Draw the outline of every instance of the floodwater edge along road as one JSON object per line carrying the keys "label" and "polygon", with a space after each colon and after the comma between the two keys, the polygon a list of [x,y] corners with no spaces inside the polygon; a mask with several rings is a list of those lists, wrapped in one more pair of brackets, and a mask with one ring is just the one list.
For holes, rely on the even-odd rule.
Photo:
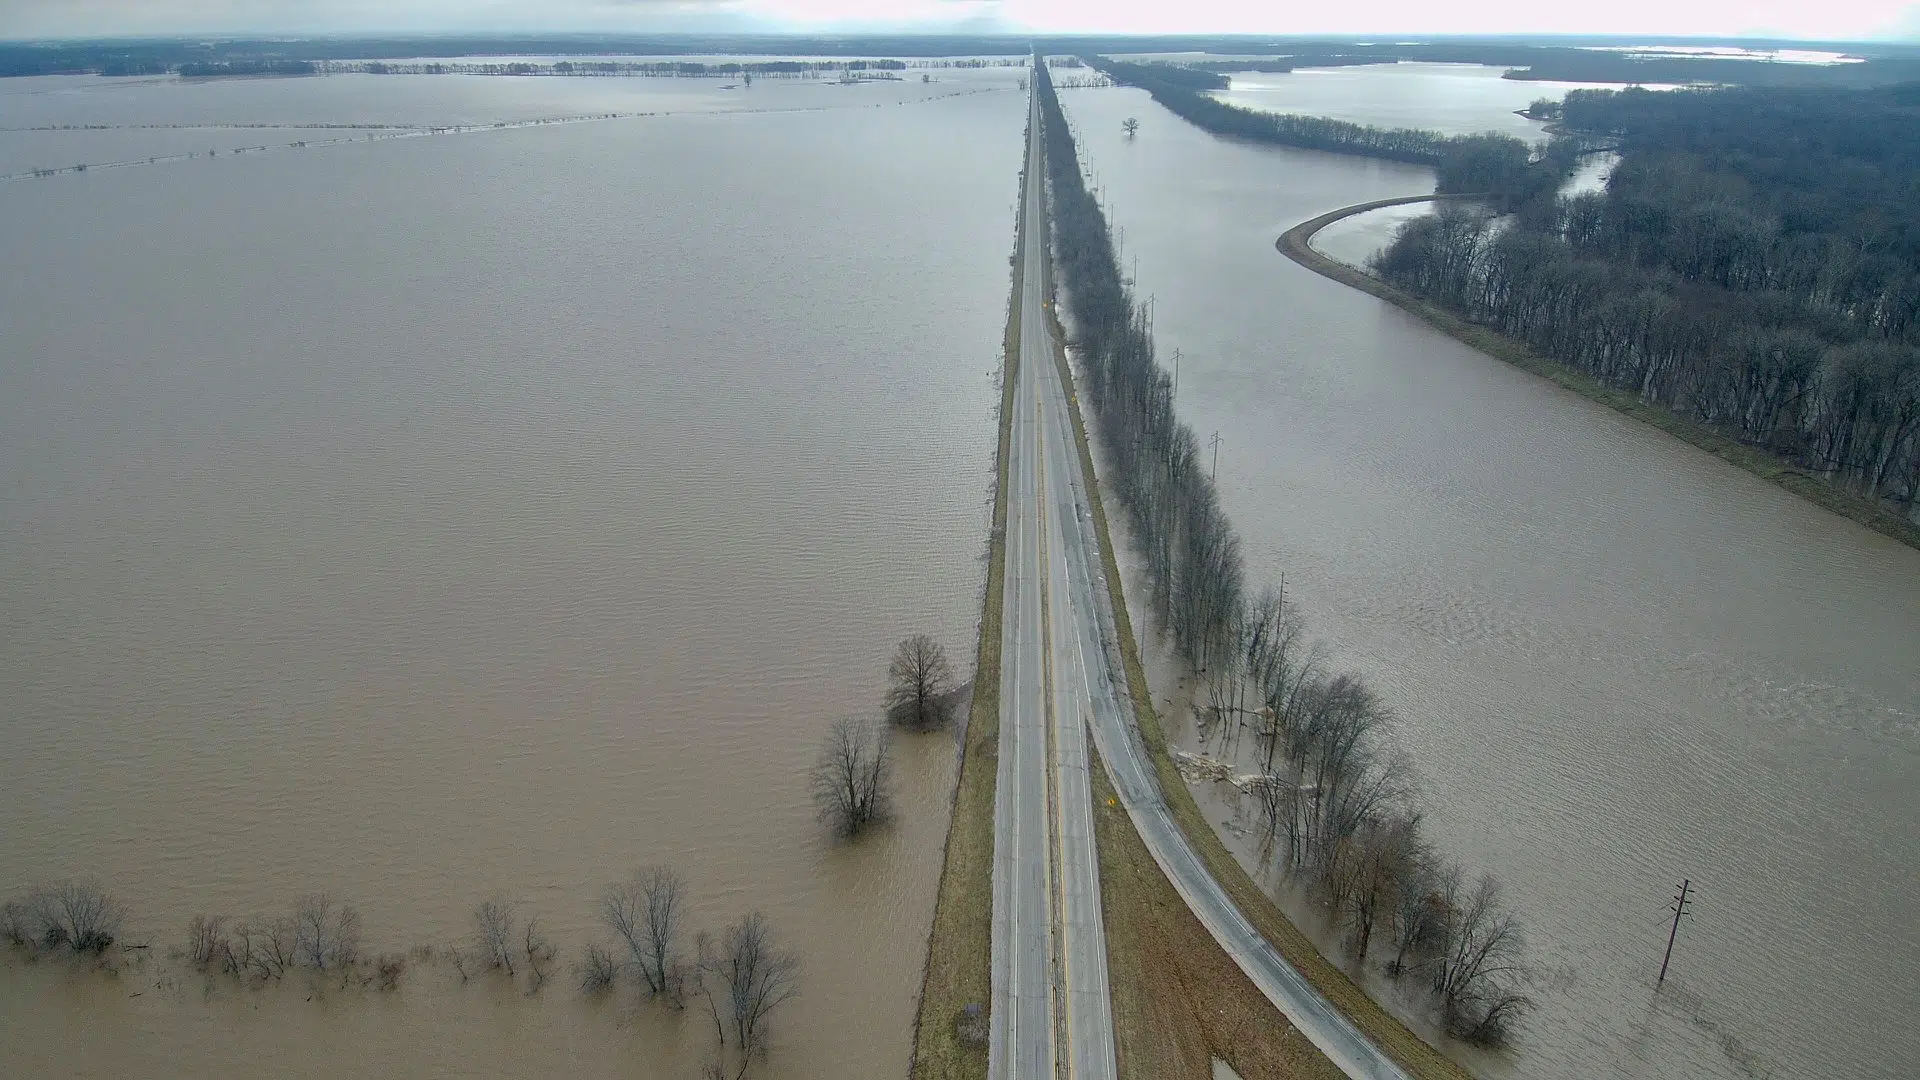
{"label": "floodwater edge along road", "polygon": [[989,1077],[1115,1075],[1097,873],[1092,860],[1084,738],[1089,731],[1118,797],[1155,861],[1198,920],[1262,993],[1345,1075],[1361,1080],[1404,1080],[1408,1075],[1266,941],[1209,871],[1174,818],[1148,764],[1112,652],[1112,617],[1095,586],[1105,587],[1089,495],[1065,463],[1080,456],[1047,318],[1046,251],[1034,238],[1048,236],[1038,76],[1034,82],[1023,215],[1020,361],[1006,479],[1013,486],[1008,512],[1003,681],[995,829]]}

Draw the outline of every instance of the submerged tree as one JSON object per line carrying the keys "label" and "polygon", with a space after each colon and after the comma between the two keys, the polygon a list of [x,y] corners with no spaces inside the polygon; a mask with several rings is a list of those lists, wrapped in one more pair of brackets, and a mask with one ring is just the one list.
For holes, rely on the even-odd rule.
{"label": "submerged tree", "polygon": [[602,899],[601,920],[618,935],[627,948],[628,961],[639,974],[651,995],[676,995],[676,949],[684,914],[684,883],[671,869],[657,866],[640,871],[630,881],[609,887]]}
{"label": "submerged tree", "polygon": [[716,939],[702,933],[697,943],[697,972],[700,990],[710,1007],[721,1047],[731,1042],[740,1060],[736,1077],[743,1076],[756,1056],[765,1053],[770,1016],[798,991],[799,957],[776,946],[764,916],[755,911],[727,928]]}
{"label": "submerged tree", "polygon": [[1433,966],[1433,986],[1440,998],[1449,1033],[1479,1045],[1495,1045],[1505,1041],[1510,1025],[1533,1004],[1518,987],[1525,974],[1517,962],[1522,938],[1515,917],[1501,906],[1499,884],[1489,875],[1483,875],[1470,891],[1461,892],[1456,875],[1446,898],[1447,916],[1441,928],[1442,942]]}
{"label": "submerged tree", "polygon": [[950,710],[948,698],[953,688],[953,672],[943,647],[927,634],[914,634],[903,640],[897,648],[889,669],[889,686],[885,700],[887,714],[894,723],[920,730],[927,730],[947,724]]}
{"label": "submerged tree", "polygon": [[0,933],[14,944],[47,949],[65,948],[77,953],[100,953],[113,944],[124,916],[124,908],[96,883],[89,881],[63,881],[33,889],[21,900],[8,902],[0,913]]}
{"label": "submerged tree", "polygon": [[305,894],[296,899],[294,918],[295,928],[295,952],[301,965],[321,970],[350,966],[358,959],[360,942],[359,915],[352,906],[338,903],[327,893]]}
{"label": "submerged tree", "polygon": [[876,726],[850,717],[834,722],[811,777],[814,798],[824,820],[841,835],[850,837],[885,819],[888,811],[891,761],[885,733]]}
{"label": "submerged tree", "polygon": [[515,903],[497,894],[480,904],[474,912],[475,935],[474,942],[475,950],[483,968],[503,970],[510,978],[515,972],[517,909]]}

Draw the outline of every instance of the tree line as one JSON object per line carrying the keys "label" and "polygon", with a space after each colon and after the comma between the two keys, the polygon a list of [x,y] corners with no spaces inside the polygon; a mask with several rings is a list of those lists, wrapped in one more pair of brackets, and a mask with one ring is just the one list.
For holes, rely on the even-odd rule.
{"label": "tree line", "polygon": [[[1733,84],[1755,86],[1857,87],[1896,84],[1920,79],[1920,63],[1911,51],[1897,46],[1851,52],[1854,62],[1834,64],[1769,62],[1764,56],[1744,57],[1658,54],[1564,46],[1464,40],[1391,43],[1340,43],[1321,40],[1270,43],[1273,55],[1230,59],[1183,59],[1154,66],[1176,66],[1216,73],[1244,72],[1285,73],[1297,70],[1407,63],[1466,64],[1507,68],[1502,78],[1519,81],[1562,81],[1629,84]],[[1139,42],[1111,43],[1083,39],[1055,44],[1084,51],[1193,51],[1187,49],[1148,50]],[[1244,55],[1247,42],[1241,40],[1207,52]]]}
{"label": "tree line", "polygon": [[[985,56],[994,66],[1022,63],[1008,58],[1035,44],[1028,36],[912,35],[814,37],[718,35],[677,35],[651,38],[608,35],[444,36],[440,37],[102,41],[0,43],[0,76],[93,73],[162,73],[180,62],[259,58],[321,60],[409,59],[414,57],[611,55],[704,57],[718,54],[858,57],[862,56],[951,57],[959,65]],[[1653,56],[1497,39],[1452,38],[1404,42],[1340,41],[1323,37],[1265,38],[1257,45],[1272,55],[1256,60],[1196,62],[1203,65],[1313,68],[1406,62],[1478,64],[1515,68],[1507,77],[1629,83],[1733,82],[1746,84],[1851,85],[1888,84],[1920,78],[1920,63],[1900,45],[1854,46],[1848,52],[1860,62],[1822,65],[1678,56]],[[1146,37],[1080,36],[1043,39],[1040,50],[1049,54],[1159,52],[1243,56],[1255,42],[1236,36],[1183,35]]]}
{"label": "tree line", "polygon": [[1374,263],[1380,276],[1489,326],[1599,380],[1779,456],[1911,518],[1920,495],[1920,191],[1911,180],[1920,164],[1920,95],[1908,87],[1869,91],[1721,89],[1668,92],[1575,90],[1562,104],[1562,123],[1619,142],[1622,156],[1603,193],[1535,197],[1511,217],[1494,218],[1457,207],[1409,223]]}
{"label": "tree line", "polygon": [[605,35],[442,36],[385,38],[332,36],[302,39],[179,39],[0,42],[0,77],[87,74],[163,74],[185,63],[251,62],[260,60],[349,61],[515,56],[552,56],[709,57],[719,55],[862,58],[912,57],[936,67],[1024,66],[1027,40],[921,34],[823,37],[721,35],[649,37]]}
{"label": "tree line", "polygon": [[728,61],[564,60],[552,61],[422,61],[405,63],[390,61],[325,61],[318,68],[327,73],[430,75],[470,75],[728,78],[817,78],[825,74],[857,78],[894,78],[909,65],[896,59],[785,61]]}
{"label": "tree line", "polygon": [[1381,959],[1389,976],[1425,980],[1448,1031],[1478,1044],[1501,1044],[1529,1005],[1519,926],[1490,875],[1472,879],[1424,842],[1408,766],[1382,748],[1391,714],[1360,677],[1333,673],[1306,643],[1302,622],[1276,593],[1248,589],[1238,537],[1200,460],[1198,439],[1175,412],[1172,381],[1156,361],[1151,325],[1121,277],[1105,215],[1085,186],[1071,134],[1045,71],[1039,84],[1056,262],[1071,313],[1083,377],[1080,386],[1110,465],[1107,476],[1142,556],[1151,604],[1182,662],[1204,676],[1209,701],[1201,709],[1212,732],[1256,738],[1265,770],[1251,784],[1265,827],[1264,855],[1323,904],[1359,963]]}
{"label": "tree line", "polygon": [[[210,62],[192,62],[180,64],[175,70],[182,78],[211,78],[245,76],[302,76],[316,74],[316,64],[307,60],[259,59]],[[150,69],[126,74],[154,74]]]}
{"label": "tree line", "polygon": [[1585,147],[1578,138],[1554,138],[1537,151],[1515,137],[1490,133],[1455,137],[1422,129],[1384,128],[1317,116],[1270,113],[1227,104],[1206,92],[1227,88],[1227,78],[1214,72],[1169,65],[1130,64],[1091,56],[1086,62],[1117,82],[1143,89],[1160,105],[1203,130],[1226,136],[1328,152],[1381,158],[1434,168],[1441,193],[1486,193],[1503,202],[1518,204],[1558,187]]}
{"label": "tree line", "polygon": [[[598,938],[588,941],[574,970],[582,993],[602,996],[630,979],[644,997],[678,1009],[697,998],[707,1006],[716,1031],[716,1054],[706,1073],[716,1077],[730,1066],[736,1080],[766,1053],[772,1015],[799,991],[800,958],[779,945],[765,916],[755,911],[713,933],[699,932],[687,943],[688,904],[684,879],[666,867],[650,867],[604,889],[598,905],[598,923],[615,938],[611,948]],[[298,975],[337,980],[337,986],[396,991],[409,964],[441,963],[465,982],[486,977],[525,987],[529,997],[539,993],[558,970],[559,949],[540,928],[539,918],[505,895],[490,896],[474,908],[468,937],[437,946],[417,946],[409,952],[366,953],[357,909],[325,892],[297,896],[290,910],[241,918],[197,914],[188,924],[176,956],[203,975],[256,987]],[[35,888],[0,906],[0,941],[35,958],[58,953],[98,957],[116,944],[125,909],[95,882],[67,881]]]}

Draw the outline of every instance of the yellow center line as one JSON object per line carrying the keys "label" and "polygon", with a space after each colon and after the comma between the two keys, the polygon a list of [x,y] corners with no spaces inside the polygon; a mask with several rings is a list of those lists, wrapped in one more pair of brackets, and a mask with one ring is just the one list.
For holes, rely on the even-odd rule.
{"label": "yellow center line", "polygon": [[1045,408],[1036,392],[1035,423],[1037,515],[1039,545],[1043,689],[1043,710],[1046,726],[1046,784],[1048,808],[1050,907],[1053,913],[1056,978],[1052,997],[1055,1011],[1056,1051],[1056,1076],[1068,1080],[1074,1075],[1072,1052],[1072,1019],[1069,996],[1071,955],[1067,947],[1067,917],[1062,879],[1064,872],[1064,809],[1059,790],[1058,763],[1058,711],[1056,707],[1052,645],[1051,555],[1047,531]]}

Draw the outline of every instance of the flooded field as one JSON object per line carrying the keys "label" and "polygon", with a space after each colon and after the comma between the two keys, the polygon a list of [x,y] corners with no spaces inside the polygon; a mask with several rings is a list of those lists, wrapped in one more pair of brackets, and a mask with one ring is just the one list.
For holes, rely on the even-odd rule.
{"label": "flooded field", "polygon": [[1299,70],[1287,73],[1231,73],[1231,88],[1214,96],[1230,104],[1261,111],[1326,116],[1366,125],[1428,129],[1456,136],[1494,131],[1532,141],[1545,137],[1545,124],[1516,114],[1538,98],[1561,98],[1568,90],[1588,87],[1593,84],[1503,79],[1504,68],[1459,64],[1403,63]]}
{"label": "flooded field", "polygon": [[[936,734],[899,746],[900,820],[870,843],[836,846],[813,817],[804,774],[834,717],[875,712],[892,643],[923,628],[967,662],[983,575],[998,361],[1026,100],[1008,71],[935,72],[935,82],[849,86],[770,82],[728,93],[709,81],[361,76],[203,83],[53,79],[4,81],[6,125],[367,124],[384,131],[611,113],[669,114],[230,155],[263,141],[259,128],[0,133],[8,167],[144,156],[157,138],[222,150],[218,157],[0,184],[0,246],[7,254],[0,406],[0,894],[65,875],[95,875],[129,907],[126,940],[152,944],[115,979],[75,976],[61,964],[0,964],[0,1076],[105,1076],[287,1075],[695,1075],[713,1040],[707,1016],[582,1001],[567,970],[593,935],[599,890],[647,862],[675,866],[691,886],[690,931],[761,909],[803,962],[801,995],[780,1014],[764,1076],[894,1077],[905,1068],[952,778],[953,740]],[[516,900],[560,948],[561,974],[536,997],[419,957],[393,996],[298,980],[253,992],[186,974],[169,958],[195,913],[271,913],[318,889],[359,906],[369,949],[444,948],[470,938],[473,907],[495,892]]]}

